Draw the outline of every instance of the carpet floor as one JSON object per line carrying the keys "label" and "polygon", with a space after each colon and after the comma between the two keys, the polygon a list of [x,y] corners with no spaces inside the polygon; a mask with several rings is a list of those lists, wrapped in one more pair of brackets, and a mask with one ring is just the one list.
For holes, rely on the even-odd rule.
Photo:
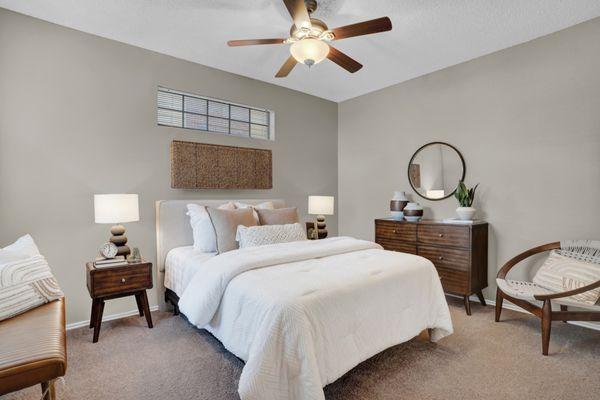
{"label": "carpet floor", "polygon": [[[542,357],[539,320],[531,316],[504,309],[501,324],[493,323],[493,308],[473,304],[473,316],[466,316],[461,301],[448,298],[456,333],[435,344],[429,343],[424,334],[408,342],[389,349],[364,362],[324,389],[327,400],[432,399],[596,399],[600,398],[600,332],[562,323],[553,323],[550,356]],[[128,400],[139,399],[193,399],[220,400],[239,399],[236,388],[243,363],[224,349],[218,340],[203,330],[197,330],[182,318],[156,311],[153,315],[155,328],[147,329],[144,318],[132,317],[103,324],[99,342],[93,345],[91,330],[83,328],[68,332],[69,367],[64,383],[59,383],[60,399],[84,399],[89,400],[112,399]],[[3,399],[39,399],[40,389],[36,387],[4,396]]]}

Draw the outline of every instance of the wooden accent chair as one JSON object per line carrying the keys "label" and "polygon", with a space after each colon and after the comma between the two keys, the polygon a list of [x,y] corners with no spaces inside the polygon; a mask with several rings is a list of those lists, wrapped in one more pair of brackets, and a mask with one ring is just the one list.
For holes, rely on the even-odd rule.
{"label": "wooden accent chair", "polygon": [[[500,270],[497,275],[497,290],[495,310],[495,321],[499,322],[502,309],[502,304],[505,299],[533,314],[541,319],[542,341],[542,355],[548,355],[551,327],[551,321],[600,321],[600,301],[594,305],[580,302],[570,297],[600,287],[600,280],[577,289],[558,293],[541,287],[532,282],[516,281],[506,279],[507,273],[518,263],[533,255],[553,250],[562,255],[577,260],[600,264],[600,241],[581,240],[571,241],[555,242],[532,248],[516,256],[507,262]],[[568,307],[584,308],[590,311],[569,311]],[[553,302],[560,305],[560,311],[553,311],[552,306]],[[542,307],[535,304],[542,301]]]}

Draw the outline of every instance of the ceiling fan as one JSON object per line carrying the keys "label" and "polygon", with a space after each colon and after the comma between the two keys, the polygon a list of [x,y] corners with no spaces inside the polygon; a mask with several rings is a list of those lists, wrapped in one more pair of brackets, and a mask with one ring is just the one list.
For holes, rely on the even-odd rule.
{"label": "ceiling fan", "polygon": [[299,62],[311,67],[327,58],[351,73],[355,73],[363,67],[360,63],[333,47],[329,43],[336,40],[392,30],[391,19],[384,17],[336,28],[330,30],[324,22],[310,16],[317,8],[317,0],[283,0],[293,20],[289,38],[237,40],[227,41],[230,47],[239,46],[274,44],[291,44],[290,49],[291,56],[285,62],[275,76],[279,78],[287,76],[295,66]]}

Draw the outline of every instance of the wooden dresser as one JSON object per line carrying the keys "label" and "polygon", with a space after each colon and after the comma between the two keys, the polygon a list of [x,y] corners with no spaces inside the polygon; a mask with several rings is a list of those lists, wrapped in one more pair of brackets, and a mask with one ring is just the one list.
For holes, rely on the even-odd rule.
{"label": "wooden dresser", "polygon": [[391,219],[375,219],[375,241],[386,249],[396,251],[414,254],[427,258],[435,265],[441,280],[444,290],[448,293],[463,296],[465,306],[467,314],[471,315],[469,296],[473,294],[477,295],[481,303],[485,306],[485,301],[481,291],[488,286],[487,273],[488,243],[488,224],[484,222],[479,222],[467,225],[451,224],[430,220],[424,220],[417,222],[398,221]]}

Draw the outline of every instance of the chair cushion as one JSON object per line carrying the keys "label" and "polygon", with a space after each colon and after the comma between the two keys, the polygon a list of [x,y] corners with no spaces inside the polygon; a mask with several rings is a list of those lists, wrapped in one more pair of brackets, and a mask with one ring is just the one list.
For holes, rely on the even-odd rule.
{"label": "chair cushion", "polygon": [[9,319],[0,322],[0,395],[34,385],[57,378],[65,374],[67,366],[65,327],[65,309],[64,298],[51,302]]}
{"label": "chair cushion", "polygon": [[496,279],[497,285],[501,291],[514,298],[524,300],[530,301],[535,301],[534,295],[552,294],[553,291],[543,288],[531,282],[522,281],[508,280],[498,278]]}
{"label": "chair cushion", "polygon": [[[571,290],[594,283],[600,280],[600,265],[570,258],[552,251],[548,257],[533,278],[533,282],[537,285],[557,293]],[[594,305],[600,298],[600,287],[582,294],[572,296],[573,301]]]}

